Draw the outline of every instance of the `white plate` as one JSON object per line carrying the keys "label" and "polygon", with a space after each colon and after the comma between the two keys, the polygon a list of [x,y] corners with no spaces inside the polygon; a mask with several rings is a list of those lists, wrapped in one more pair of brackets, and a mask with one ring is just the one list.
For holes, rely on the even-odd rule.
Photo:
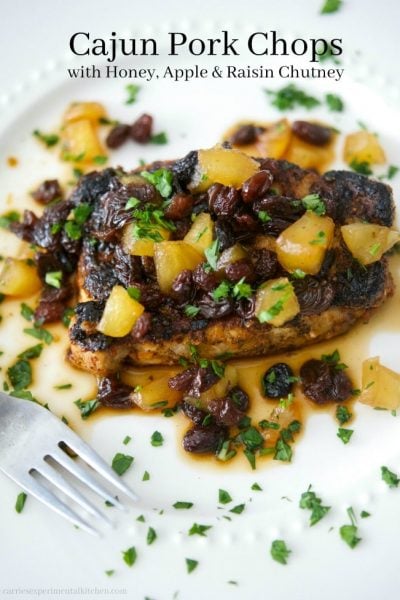
{"label": "white plate", "polygon": [[[20,588],[19,597],[25,597],[22,588],[43,588],[49,597],[51,588],[58,588],[57,597],[67,597],[71,587],[79,598],[107,598],[111,593],[160,600],[174,597],[193,600],[208,598],[288,598],[311,600],[322,597],[327,600],[340,597],[371,599],[384,590],[384,598],[395,592],[399,581],[396,557],[396,538],[399,532],[398,498],[380,479],[380,466],[384,464],[400,471],[399,433],[400,421],[387,414],[358,406],[353,439],[347,447],[336,438],[336,424],[324,414],[313,417],[307,424],[306,436],[295,446],[295,458],[292,465],[271,465],[253,472],[248,469],[211,469],[182,457],[174,421],[157,416],[142,418],[133,413],[81,422],[72,401],[79,397],[89,397],[93,389],[93,379],[83,373],[72,391],[53,393],[52,385],[74,378],[72,369],[61,365],[65,342],[48,347],[40,359],[47,376],[35,384],[33,391],[60,415],[65,414],[80,432],[109,462],[117,451],[134,454],[136,462],[126,478],[141,498],[127,515],[114,514],[118,529],[99,540],[90,539],[29,498],[21,516],[12,510],[18,490],[3,478],[0,482],[2,505],[0,520],[4,543],[0,545],[1,594],[9,588]],[[56,157],[40,148],[30,133],[35,127],[47,132],[56,127],[67,104],[74,99],[93,99],[104,103],[113,118],[130,121],[144,110],[156,116],[156,129],[168,131],[169,145],[158,147],[127,146],[112,155],[112,162],[130,169],[141,159],[152,160],[184,155],[190,148],[212,146],[227,126],[244,116],[262,119],[280,116],[271,109],[262,87],[276,87],[284,82],[210,80],[176,84],[162,80],[142,85],[138,103],[130,107],[124,105],[124,81],[88,80],[66,81],[64,62],[60,59],[41,71],[9,98],[0,132],[0,164],[4,166],[7,156],[18,156],[19,168],[1,170],[2,212],[9,206],[4,202],[8,193],[13,194],[13,206],[21,208],[31,204],[25,193],[43,179],[63,175]],[[314,118],[326,119],[345,132],[354,130],[357,119],[365,122],[379,134],[391,164],[399,164],[400,111],[394,106],[395,90],[383,98],[374,91],[375,81],[368,69],[364,78],[349,65],[347,77],[338,84],[310,83],[306,89],[319,96],[330,91],[342,95],[347,107],[344,114],[327,113],[321,108],[309,113]],[[24,323],[8,317],[19,309],[18,302],[1,310],[0,347],[5,353],[0,360],[4,372],[17,353],[31,345],[31,339],[21,333]],[[399,370],[398,347],[400,339],[398,332],[381,331],[362,352],[367,355],[380,354],[384,363]],[[308,526],[308,514],[298,508],[298,498],[310,483],[332,509],[327,517],[311,530]],[[363,542],[353,552],[341,542],[337,528],[348,521],[346,507],[372,512],[372,518],[358,521]],[[283,538],[293,552],[286,568],[272,561],[268,553],[272,539]],[[121,552],[134,544],[139,556],[131,570],[122,561]],[[206,537],[186,535],[193,522],[212,525]],[[2,232],[0,250],[18,253],[18,245]],[[234,501],[225,507],[218,506],[218,487],[228,490]],[[163,448],[152,448],[149,437],[154,430],[161,431],[165,439]],[[246,508],[242,515],[230,514],[232,522],[222,518],[231,507],[245,501]],[[189,511],[175,511],[171,505],[178,500],[195,502]],[[199,560],[199,568],[187,576],[184,558]],[[145,545],[148,525],[154,527],[158,537],[152,546]],[[398,310],[399,296],[391,301],[390,310]],[[302,111],[292,111],[290,118],[308,116]],[[121,445],[126,434],[134,438],[128,446]],[[254,482],[261,484],[262,492],[250,490]],[[150,471],[150,481],[142,482],[143,471]],[[108,569],[116,569],[112,579],[103,574]],[[139,514],[145,515],[146,524],[135,521]],[[392,185],[399,193],[399,176]],[[163,67],[167,64],[161,56],[157,63]]]}

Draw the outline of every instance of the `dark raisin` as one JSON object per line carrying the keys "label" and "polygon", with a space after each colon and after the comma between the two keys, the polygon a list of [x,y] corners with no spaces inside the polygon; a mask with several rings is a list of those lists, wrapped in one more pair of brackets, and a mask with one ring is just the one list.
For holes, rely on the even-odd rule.
{"label": "dark raisin", "polygon": [[228,265],[225,269],[226,276],[229,281],[233,282],[237,282],[243,279],[247,282],[251,282],[255,280],[255,271],[253,265],[245,258],[237,261]]}
{"label": "dark raisin", "polygon": [[225,221],[217,221],[215,224],[215,236],[219,243],[219,248],[221,252],[235,244],[235,238],[234,233],[232,227],[229,222]]}
{"label": "dark raisin", "polygon": [[182,412],[196,425],[201,425],[206,417],[208,413],[198,408],[191,403],[187,401],[183,401],[181,405]]}
{"label": "dark raisin", "polygon": [[130,137],[135,141],[142,144],[149,142],[152,134],[153,120],[152,116],[147,114],[143,114],[133,123],[130,129]]}
{"label": "dark raisin", "polygon": [[348,399],[351,395],[353,387],[352,383],[343,370],[336,370],[335,365],[316,359],[311,359],[302,365],[300,372],[303,392],[308,398],[317,404],[321,405],[336,402],[342,402]]}
{"label": "dark raisin", "polygon": [[233,300],[230,298],[223,298],[218,301],[215,301],[211,294],[204,294],[197,304],[200,309],[200,314],[204,317],[208,319],[216,319],[224,317],[232,313],[234,306]]}
{"label": "dark raisin", "polygon": [[285,363],[276,363],[267,370],[262,378],[262,386],[264,395],[270,398],[283,398],[288,396],[293,387],[293,370]]}
{"label": "dark raisin", "polygon": [[171,240],[183,240],[186,235],[190,229],[192,224],[190,217],[186,217],[186,218],[176,221],[175,222],[175,231],[172,233]]}
{"label": "dark raisin", "polygon": [[199,367],[196,371],[192,380],[190,387],[187,392],[187,395],[194,398],[199,398],[201,394],[209,389],[218,382],[219,378],[211,367]]}
{"label": "dark raisin", "polygon": [[131,127],[126,124],[119,124],[112,128],[108,134],[106,138],[105,142],[108,148],[112,149],[116,149],[123,145],[128,139],[130,135]]}
{"label": "dark raisin", "polygon": [[273,181],[273,177],[270,171],[266,170],[261,170],[256,173],[251,177],[244,182],[242,188],[242,198],[245,203],[250,203],[258,198],[262,197],[267,193],[271,186]]}
{"label": "dark raisin", "polygon": [[246,124],[248,125],[243,125],[238,128],[233,134],[230,139],[231,144],[238,145],[244,145],[253,143],[257,138],[259,132],[259,128],[251,124]]}
{"label": "dark raisin", "polygon": [[45,180],[32,194],[33,198],[38,202],[45,205],[56,200],[62,199],[63,195],[63,192],[59,183],[58,180]]}
{"label": "dark raisin", "polygon": [[292,125],[292,130],[299,138],[308,143],[314,145],[319,146],[323,146],[330,142],[332,138],[333,133],[331,128],[313,123],[308,122],[298,120],[300,121],[294,121]]}
{"label": "dark raisin", "polygon": [[254,216],[244,211],[237,211],[234,216],[234,227],[236,235],[240,239],[248,237],[250,233],[259,230],[259,222]]}
{"label": "dark raisin", "polygon": [[277,237],[281,232],[294,222],[298,220],[301,215],[305,213],[305,209],[301,202],[290,197],[277,195],[269,195],[269,196],[255,200],[253,204],[253,209],[257,215],[260,212],[267,214],[270,219],[262,222],[264,233]]}
{"label": "dark raisin", "polygon": [[172,198],[169,204],[164,212],[166,218],[176,221],[184,218],[191,214],[193,206],[193,199],[190,195],[186,194],[175,194]]}
{"label": "dark raisin", "polygon": [[185,370],[170,378],[168,382],[168,386],[172,389],[186,393],[188,392],[190,388],[195,375],[197,371],[197,367],[191,367]]}
{"label": "dark raisin", "polygon": [[213,272],[207,272],[204,268],[204,266],[200,264],[194,270],[192,275],[193,281],[197,287],[205,291],[210,292],[218,286],[219,281],[217,275]]}
{"label": "dark raisin", "polygon": [[320,281],[313,277],[306,277],[303,279],[292,281],[300,307],[302,315],[308,315],[319,314],[327,309],[332,305],[335,292],[333,284],[324,280]]}
{"label": "dark raisin", "polygon": [[211,186],[208,191],[208,200],[210,212],[221,218],[225,218],[232,217],[240,200],[240,195],[239,191],[232,187],[216,183]]}
{"label": "dark raisin", "polygon": [[109,376],[100,379],[98,383],[98,393],[97,398],[102,405],[114,408],[132,408],[134,404],[131,398],[131,394],[133,390],[132,387],[123,383],[115,376]]}
{"label": "dark raisin", "polygon": [[61,320],[65,309],[65,305],[63,301],[59,301],[45,302],[41,301],[35,311],[34,316],[35,321],[43,324],[56,322]]}
{"label": "dark raisin", "polygon": [[228,396],[232,399],[235,404],[241,411],[246,412],[249,407],[249,397],[247,393],[243,389],[238,386],[235,386],[229,391]]}
{"label": "dark raisin", "polygon": [[272,251],[265,248],[258,249],[251,250],[250,257],[256,274],[261,280],[265,281],[274,277],[278,269],[279,264],[277,258],[276,253]]}
{"label": "dark raisin", "polygon": [[217,425],[201,426],[197,425],[187,431],[183,439],[183,446],[186,452],[199,454],[212,453],[216,453],[219,449],[223,442],[227,433],[225,428]]}
{"label": "dark raisin", "polygon": [[249,319],[253,317],[255,313],[255,298],[254,296],[250,298],[242,298],[236,302],[236,313],[243,319]]}
{"label": "dark raisin", "polygon": [[184,158],[177,161],[172,165],[172,170],[180,186],[184,188],[188,185],[191,180],[197,165],[198,161],[198,156],[197,151],[190,151]]}
{"label": "dark raisin", "polygon": [[151,329],[152,318],[150,313],[144,312],[138,319],[130,333],[131,338],[136,342],[142,340],[145,336]]}
{"label": "dark raisin", "polygon": [[208,409],[210,413],[215,417],[216,422],[228,426],[237,426],[246,414],[238,408],[230,397],[222,397],[224,398],[213,399],[208,405]]}
{"label": "dark raisin", "polygon": [[181,304],[189,301],[192,295],[193,289],[192,271],[185,269],[180,273],[176,276],[172,284],[172,289],[174,298]]}
{"label": "dark raisin", "polygon": [[[142,271],[140,257],[131,255],[126,253],[121,246],[117,245],[114,250],[112,258],[114,259],[114,267],[115,273],[120,283],[125,287],[135,286],[136,283],[142,279]],[[103,262],[105,262],[104,257],[98,257]]]}
{"label": "dark raisin", "polygon": [[142,268],[147,278],[151,279],[152,280],[156,280],[156,272],[154,258],[150,256],[141,256],[141,262]]}

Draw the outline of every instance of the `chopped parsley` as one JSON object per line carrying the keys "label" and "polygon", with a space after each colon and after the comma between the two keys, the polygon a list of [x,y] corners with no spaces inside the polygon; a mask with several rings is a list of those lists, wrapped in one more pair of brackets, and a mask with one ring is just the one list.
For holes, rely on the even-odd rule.
{"label": "chopped parsley", "polygon": [[140,205],[141,201],[137,198],[136,197],[133,197],[129,198],[125,206],[125,210],[128,210],[136,208]]}
{"label": "chopped parsley", "polygon": [[131,436],[126,435],[123,441],[124,446],[125,445],[128,445],[132,439]]}
{"label": "chopped parsley", "polygon": [[185,315],[191,318],[196,317],[200,310],[200,308],[193,305],[187,305],[185,308]]}
{"label": "chopped parsley", "polygon": [[133,546],[122,552],[124,562],[130,567],[132,567],[136,561],[137,557],[137,553],[136,549]]}
{"label": "chopped parsley", "polygon": [[381,477],[384,482],[391,488],[397,488],[400,482],[400,480],[396,473],[393,472],[389,470],[386,466],[382,466],[381,469]]}
{"label": "chopped parsley", "polygon": [[93,158],[93,163],[97,165],[101,165],[105,164],[108,160],[108,157],[104,155],[98,155]]}
{"label": "chopped parsley", "polygon": [[56,271],[52,272],[47,272],[45,276],[45,281],[47,285],[60,289],[61,285],[61,282],[63,275],[62,271]]}
{"label": "chopped parsley", "polygon": [[339,362],[341,358],[338,350],[336,348],[335,351],[331,354],[324,354],[321,356],[321,360],[334,367],[336,371],[344,370],[348,368],[346,364]]}
{"label": "chopped parsley", "polygon": [[262,491],[262,488],[256,481],[251,487],[252,490],[255,491]]}
{"label": "chopped parsley", "polygon": [[216,271],[217,269],[217,264],[219,252],[219,241],[217,238],[205,251],[204,253],[208,262],[208,264],[211,268],[212,270]]}
{"label": "chopped parsley", "polygon": [[350,525],[345,525],[341,526],[339,532],[341,537],[343,541],[349,545],[349,547],[353,549],[361,540],[361,538],[357,537],[358,531],[356,524],[355,516],[352,507],[349,507],[347,510],[351,523]]}
{"label": "chopped parsley", "polygon": [[125,86],[125,89],[127,93],[127,98],[125,103],[129,105],[135,103],[137,99],[137,96],[140,90],[140,86],[139,86],[135,84],[129,84]]}
{"label": "chopped parsley", "polygon": [[281,111],[290,110],[295,108],[298,106],[308,109],[314,108],[320,104],[320,101],[316,98],[311,96],[293,84],[289,84],[277,91],[269,90],[265,90],[267,94],[271,97],[271,104]]}
{"label": "chopped parsley", "polygon": [[282,311],[283,310],[285,301],[282,299],[280,299],[267,310],[263,310],[257,315],[260,322],[261,323],[267,322],[273,319],[274,317],[279,315]]}
{"label": "chopped parsley", "polygon": [[163,198],[168,198],[171,196],[172,192],[173,175],[172,172],[164,168],[162,168],[152,172],[142,171],[141,176],[154,186]]}
{"label": "chopped parsley", "polygon": [[17,497],[15,507],[16,512],[19,514],[23,511],[27,497],[27,494],[23,492],[21,492]]}
{"label": "chopped parsley", "polygon": [[331,14],[336,12],[340,9],[342,4],[342,0],[326,0],[321,8],[321,14]]}
{"label": "chopped parsley", "polygon": [[116,453],[112,461],[112,469],[120,476],[124,474],[130,467],[134,461],[134,457],[120,453]]}
{"label": "chopped parsley", "polygon": [[146,538],[147,544],[150,545],[156,540],[157,536],[156,532],[153,527],[149,527],[148,530]]}
{"label": "chopped parsley", "polygon": [[274,540],[271,545],[270,553],[273,559],[281,564],[285,565],[287,564],[287,560],[291,552],[287,547],[285,542],[282,540]]}
{"label": "chopped parsley", "polygon": [[231,290],[231,285],[226,281],[222,281],[218,286],[218,287],[213,290],[212,294],[213,300],[217,301],[228,296]]}
{"label": "chopped parsley", "polygon": [[174,508],[178,510],[181,509],[189,509],[193,507],[193,503],[192,502],[182,501],[177,501],[172,505],[173,507]]}
{"label": "chopped parsley", "polygon": [[355,159],[353,159],[350,163],[349,165],[352,170],[360,174],[368,176],[373,174],[373,172],[370,166],[370,165],[371,164],[366,161],[360,161],[360,162]]}
{"label": "chopped parsley", "polygon": [[291,274],[293,278],[298,279],[303,279],[306,277],[306,273],[302,270],[300,268],[296,268]]}
{"label": "chopped parsley", "polygon": [[329,511],[331,507],[327,506],[323,506],[321,498],[317,497],[314,491],[311,491],[311,484],[307,491],[302,494],[301,496],[299,505],[301,509],[306,509],[311,511],[310,520],[310,526],[314,525],[322,519]]}
{"label": "chopped parsley", "polygon": [[0,227],[6,229],[10,227],[11,223],[18,222],[20,218],[20,214],[16,211],[10,211],[0,216]]}
{"label": "chopped parsley", "polygon": [[372,245],[371,245],[368,251],[371,256],[376,256],[379,251],[381,247],[381,243],[378,242]]}
{"label": "chopped parsley", "polygon": [[243,298],[247,299],[251,297],[253,291],[251,286],[247,283],[245,283],[245,278],[241,278],[233,287],[232,292],[233,297],[238,299],[242,299]]}
{"label": "chopped parsley", "polygon": [[226,504],[232,502],[232,498],[229,493],[225,490],[221,489],[219,489],[218,496],[218,500],[220,504]]}
{"label": "chopped parsley", "polygon": [[70,389],[72,388],[72,384],[68,383],[70,384],[64,384],[56,385],[55,384],[54,389],[61,390]]}
{"label": "chopped parsley", "polygon": [[326,235],[324,231],[319,231],[317,234],[316,238],[310,241],[309,244],[311,245],[315,245],[324,244],[326,241]]}
{"label": "chopped parsley", "polygon": [[111,570],[107,570],[106,569],[105,574],[110,577],[111,576],[115,573],[115,570],[113,569],[109,569]]}
{"label": "chopped parsley", "polygon": [[336,408],[336,418],[339,422],[342,425],[348,422],[352,417],[352,415],[346,406],[342,405],[338,405]]}
{"label": "chopped parsley", "polygon": [[96,410],[101,406],[100,402],[96,399],[91,400],[87,401],[82,401],[80,398],[73,403],[79,408],[81,414],[81,418],[85,420],[86,419]]}
{"label": "chopped parsley", "polygon": [[32,382],[32,370],[30,364],[25,358],[19,360],[7,370],[7,374],[11,384],[14,390],[22,390],[28,387]]}
{"label": "chopped parsley", "polygon": [[269,215],[267,211],[260,210],[257,214],[258,217],[261,222],[265,223],[271,220],[271,216]]}
{"label": "chopped parsley", "polygon": [[360,513],[361,518],[367,518],[371,516],[372,515],[368,512],[364,510]]}
{"label": "chopped parsley", "polygon": [[319,216],[325,215],[326,211],[326,207],[324,202],[321,197],[317,194],[309,194],[302,198],[302,203],[305,208],[313,212]]}
{"label": "chopped parsley", "polygon": [[155,447],[162,446],[164,441],[164,439],[161,433],[157,431],[154,431],[151,437],[151,445]]}
{"label": "chopped parsley", "polygon": [[149,204],[143,209],[135,209],[132,214],[135,219],[134,225],[132,233],[134,239],[141,239],[143,238],[150,239],[156,242],[160,242],[164,239],[159,230],[162,229],[171,231],[175,231],[176,227],[173,222],[166,219],[162,210],[153,205]]}
{"label": "chopped parsley", "polygon": [[185,558],[186,565],[188,574],[195,570],[198,565],[198,561],[193,559],[187,558]]}
{"label": "chopped parsley", "polygon": [[63,313],[62,318],[62,322],[65,327],[69,327],[71,320],[72,316],[74,316],[75,312],[73,308],[66,308]]}
{"label": "chopped parsley", "polygon": [[264,438],[258,430],[255,427],[251,426],[246,429],[238,434],[237,440],[243,444],[247,450],[253,452],[258,449],[262,446],[264,442]]}
{"label": "chopped parsley", "polygon": [[245,507],[245,504],[240,504],[230,509],[229,513],[230,512],[236,514],[240,514],[244,511]]}
{"label": "chopped parsley", "polygon": [[46,134],[36,129],[36,130],[33,131],[34,138],[35,137],[42,142],[45,146],[49,148],[54,146],[58,143],[60,139],[58,135],[56,134]]}
{"label": "chopped parsley", "polygon": [[198,535],[204,537],[206,537],[206,531],[207,531],[213,527],[211,526],[194,523],[190,529],[189,528],[188,534],[189,536],[194,535]]}
{"label": "chopped parsley", "polygon": [[394,165],[390,165],[388,168],[388,169],[387,173],[380,176],[379,179],[386,179],[390,180],[394,178],[396,176],[400,169],[400,167]]}
{"label": "chopped parsley", "polygon": [[127,291],[130,297],[135,300],[138,301],[140,300],[141,296],[141,291],[139,288],[132,286],[131,286],[127,288]]}
{"label": "chopped parsley", "polygon": [[292,450],[290,445],[281,437],[277,441],[275,447],[274,460],[279,460],[285,462],[290,462],[292,458]]}
{"label": "chopped parsley", "polygon": [[82,229],[80,225],[74,221],[70,220],[65,223],[64,228],[65,231],[67,235],[70,239],[74,241],[79,240],[82,236]]}
{"label": "chopped parsley", "polygon": [[150,475],[148,471],[145,471],[142,478],[142,481],[146,481],[150,480]]}
{"label": "chopped parsley", "polygon": [[35,358],[37,358],[40,356],[43,349],[43,344],[38,344],[36,345],[31,347],[19,354],[18,357],[19,359],[23,359],[27,360]]}
{"label": "chopped parsley", "polygon": [[344,444],[348,444],[354,432],[354,430],[339,427],[338,429],[337,436],[340,440],[341,439]]}
{"label": "chopped parsley", "polygon": [[159,132],[158,134],[152,135],[150,139],[150,143],[158,145],[164,145],[168,143],[167,133],[163,132]]}
{"label": "chopped parsley", "polygon": [[338,96],[334,94],[326,94],[325,99],[327,105],[329,109],[330,110],[334,112],[342,112],[344,108],[344,103],[342,99]]}

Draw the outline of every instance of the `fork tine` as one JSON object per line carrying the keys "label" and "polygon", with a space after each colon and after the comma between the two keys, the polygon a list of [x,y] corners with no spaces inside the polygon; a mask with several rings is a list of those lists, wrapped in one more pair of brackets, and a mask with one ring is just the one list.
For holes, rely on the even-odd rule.
{"label": "fork tine", "polygon": [[16,483],[28,493],[65,518],[80,528],[93,535],[99,536],[99,532],[82,519],[56,496],[42,485],[31,475],[27,473],[28,474],[17,477],[9,475]]}
{"label": "fork tine", "polygon": [[125,511],[125,507],[114,497],[100,484],[97,481],[92,475],[92,474],[75,462],[64,452],[60,449],[53,449],[50,456],[57,462],[73,475],[99,495],[105,500],[109,502],[118,509]]}
{"label": "fork tine", "polygon": [[94,516],[106,523],[107,525],[112,526],[112,522],[90,502],[57,471],[49,464],[44,461],[39,465],[38,465],[33,468],[56,487],[67,495],[84,509]]}
{"label": "fork tine", "polygon": [[95,451],[71,430],[71,435],[63,441],[82,458],[95,470],[99,472],[107,480],[133,500],[137,500],[138,498],[134,492],[123,482],[118,478],[112,469]]}

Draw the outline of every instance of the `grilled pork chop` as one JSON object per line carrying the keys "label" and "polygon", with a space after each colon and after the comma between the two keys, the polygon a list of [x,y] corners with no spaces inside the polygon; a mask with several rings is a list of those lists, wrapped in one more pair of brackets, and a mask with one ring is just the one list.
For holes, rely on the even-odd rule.
{"label": "grilled pork chop", "polygon": [[[322,176],[284,161],[269,159],[259,161],[262,175],[249,192],[216,183],[204,193],[191,194],[189,189],[198,165],[198,152],[191,152],[184,159],[166,163],[154,163],[145,167],[147,173],[171,173],[171,189],[166,203],[160,195],[161,187],[140,176],[138,170],[128,174],[120,170],[108,169],[83,176],[69,200],[48,207],[40,220],[27,213],[23,223],[14,227],[16,233],[41,247],[54,272],[56,263],[64,273],[75,271],[78,301],[69,331],[71,343],[68,358],[75,367],[103,376],[116,371],[126,362],[141,365],[178,363],[181,358],[189,359],[194,345],[203,358],[244,357],[270,354],[291,350],[342,334],[359,321],[364,320],[393,293],[393,283],[384,258],[364,267],[352,257],[341,236],[340,226],[359,220],[390,227],[393,223],[394,207],[390,188],[382,183],[352,172],[332,171]],[[145,214],[147,206],[157,206],[162,212],[162,218],[173,224],[172,240],[182,240],[190,228],[193,215],[209,212],[214,222],[219,253],[239,242],[246,252],[246,257],[231,265],[226,274],[231,284],[248,282],[251,292],[244,297],[220,296],[214,292],[221,282],[221,275],[212,270],[206,260],[192,271],[182,271],[174,281],[171,293],[163,294],[158,284],[152,256],[132,256],[125,251],[121,240],[124,229],[136,219],[133,205]],[[306,210],[301,200],[312,193],[322,200],[325,212],[335,223],[334,237],[318,273],[294,280],[280,265],[275,254],[275,241],[279,234],[302,216]],[[277,277],[291,277],[301,312],[280,327],[256,319],[254,291],[264,282]],[[121,338],[111,337],[99,332],[97,326],[102,316],[107,299],[115,285],[139,290],[144,311],[129,334]],[[71,236],[56,224],[82,212],[82,205],[90,214],[84,223],[78,223],[79,235]]]}

